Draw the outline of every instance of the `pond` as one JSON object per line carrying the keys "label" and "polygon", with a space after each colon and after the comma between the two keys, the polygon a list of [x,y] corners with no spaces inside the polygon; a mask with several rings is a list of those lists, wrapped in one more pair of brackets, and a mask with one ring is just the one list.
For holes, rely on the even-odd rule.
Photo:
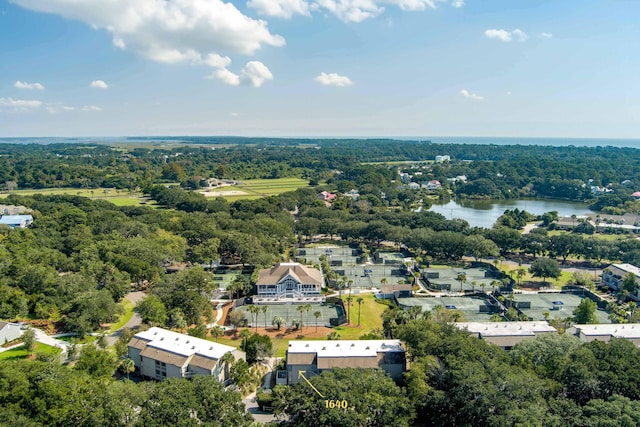
{"label": "pond", "polygon": [[578,216],[591,212],[586,204],[578,202],[574,202],[548,199],[523,199],[513,200],[452,200],[443,204],[434,203],[429,210],[444,215],[447,219],[458,218],[466,220],[472,227],[478,227],[491,228],[499,216],[500,216],[508,209],[512,210],[516,208],[529,212],[536,215],[540,215],[546,212],[554,211],[558,212],[559,217],[570,216],[574,214]]}

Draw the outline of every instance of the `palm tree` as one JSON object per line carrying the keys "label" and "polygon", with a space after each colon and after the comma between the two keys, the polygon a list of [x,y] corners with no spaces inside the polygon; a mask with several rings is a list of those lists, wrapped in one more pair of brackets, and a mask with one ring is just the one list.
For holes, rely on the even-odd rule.
{"label": "palm tree", "polygon": [[253,322],[254,313],[256,318],[255,324],[256,332],[256,334],[258,329],[257,322],[258,314],[259,314],[261,310],[260,307],[254,305],[250,305],[247,309],[251,314],[252,322]]}
{"label": "palm tree", "polygon": [[358,326],[360,326],[360,319],[361,309],[361,305],[364,301],[365,300],[361,297],[358,297],[356,300],[358,304]]}
{"label": "palm tree", "polygon": [[218,341],[218,337],[222,336],[224,334],[224,330],[221,326],[217,325],[214,325],[210,330],[211,334],[215,339],[217,344]]}
{"label": "palm tree", "polygon": [[472,288],[473,293],[475,293],[475,287],[477,286],[477,282],[475,281],[473,281],[471,282]]}
{"label": "palm tree", "polygon": [[481,282],[480,285],[481,288],[483,293],[485,293],[486,282],[485,284],[485,282]]}
{"label": "palm tree", "polygon": [[462,293],[463,288],[463,284],[467,282],[467,278],[466,273],[462,272],[461,272],[457,274],[456,280],[459,281],[460,285],[460,290]]}
{"label": "palm tree", "polygon": [[302,317],[302,315],[305,309],[305,306],[303,305],[301,305],[297,307],[296,310],[300,312],[301,316],[300,321],[300,328],[302,331],[303,326]]}
{"label": "palm tree", "polygon": [[229,378],[231,366],[235,363],[235,358],[232,352],[227,352],[220,358],[219,363],[223,364],[224,366],[224,379],[225,381]]}
{"label": "palm tree", "polygon": [[386,285],[388,283],[388,279],[385,277],[383,277],[380,281],[381,285]]}
{"label": "palm tree", "polygon": [[127,375],[127,379],[129,379],[129,374],[135,370],[135,364],[133,360],[129,358],[123,359],[120,365],[120,370]]}
{"label": "palm tree", "polygon": [[269,309],[270,308],[266,305],[265,305],[261,307],[261,311],[264,315],[265,319],[265,331],[267,327],[267,312]]}
{"label": "palm tree", "polygon": [[272,325],[276,326],[278,330],[280,330],[282,325],[285,323],[285,319],[280,316],[275,316],[272,321]]}
{"label": "palm tree", "polygon": [[306,310],[307,324],[309,323],[308,315],[309,317],[309,312],[312,308],[313,307],[309,304],[305,304],[304,306],[305,312]]}
{"label": "palm tree", "polygon": [[316,333],[318,330],[318,318],[322,315],[321,311],[316,311],[314,312],[314,316],[316,319]]}
{"label": "palm tree", "polygon": [[521,279],[525,276],[527,272],[525,268],[523,267],[519,267],[516,272],[516,276],[518,280],[518,286],[520,286]]}
{"label": "palm tree", "polygon": [[352,303],[353,299],[354,298],[350,295],[346,298],[347,304],[347,311],[348,323],[350,326],[350,307]]}
{"label": "palm tree", "polygon": [[243,351],[246,351],[246,348],[247,340],[251,335],[250,331],[248,329],[244,329],[240,332],[240,336],[242,340],[243,338]]}

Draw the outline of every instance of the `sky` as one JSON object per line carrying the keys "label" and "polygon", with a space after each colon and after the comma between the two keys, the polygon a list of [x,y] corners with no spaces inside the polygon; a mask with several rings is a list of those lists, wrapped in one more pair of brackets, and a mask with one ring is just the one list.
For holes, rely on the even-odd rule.
{"label": "sky", "polygon": [[206,135],[348,137],[496,136],[513,137],[640,138],[640,56],[637,49],[640,42],[640,0],[103,0],[0,0],[0,137],[61,136]]}

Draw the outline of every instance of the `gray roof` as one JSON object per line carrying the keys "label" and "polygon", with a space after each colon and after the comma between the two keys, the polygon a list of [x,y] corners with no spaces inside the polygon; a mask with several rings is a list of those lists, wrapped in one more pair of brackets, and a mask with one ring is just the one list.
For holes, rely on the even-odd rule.
{"label": "gray roof", "polygon": [[290,276],[300,283],[303,284],[318,284],[322,285],[323,281],[321,272],[314,268],[308,267],[298,263],[281,263],[269,269],[264,269],[260,271],[256,284],[261,285],[273,285],[278,283],[283,280],[286,276]]}

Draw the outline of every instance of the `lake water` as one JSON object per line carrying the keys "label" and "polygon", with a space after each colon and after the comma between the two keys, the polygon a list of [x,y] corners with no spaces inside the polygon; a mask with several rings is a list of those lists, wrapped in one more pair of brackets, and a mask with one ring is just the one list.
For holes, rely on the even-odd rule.
{"label": "lake water", "polygon": [[447,219],[458,218],[466,220],[473,227],[478,227],[491,228],[499,217],[508,209],[512,210],[516,208],[529,212],[536,215],[540,215],[546,212],[557,211],[560,217],[575,215],[579,216],[591,212],[586,204],[582,203],[555,200],[541,199],[536,200],[452,200],[445,204],[434,204],[429,210],[444,215]]}

